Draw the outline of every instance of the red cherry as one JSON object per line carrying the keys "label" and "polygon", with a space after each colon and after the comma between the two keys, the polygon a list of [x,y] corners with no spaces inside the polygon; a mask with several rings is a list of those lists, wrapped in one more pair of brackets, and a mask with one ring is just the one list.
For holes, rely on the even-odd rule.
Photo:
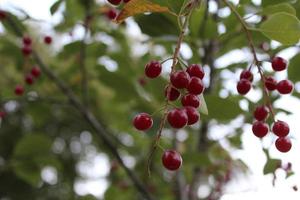
{"label": "red cherry", "polygon": [[250,81],[251,83],[253,80],[253,75],[251,71],[247,70],[243,70],[240,75],[240,79],[246,79]]}
{"label": "red cherry", "polygon": [[237,86],[237,90],[239,94],[244,95],[245,95],[250,91],[251,87],[251,82],[249,80],[245,79],[241,79],[238,83]]}
{"label": "red cherry", "polygon": [[256,136],[260,138],[261,138],[267,135],[268,131],[269,131],[269,127],[268,124],[265,123],[261,121],[255,121],[252,126],[252,130],[255,136]]}
{"label": "red cherry", "polygon": [[34,76],[36,78],[40,76],[41,72],[40,68],[36,66],[32,68],[31,71],[32,76]]}
{"label": "red cherry", "polygon": [[256,120],[261,121],[266,120],[269,114],[269,110],[267,106],[260,106],[256,107],[256,108],[254,112],[254,116]]}
{"label": "red cherry", "polygon": [[265,84],[266,88],[270,91],[272,91],[276,89],[277,81],[271,76],[267,76],[269,77],[265,77]]}
{"label": "red cherry", "polygon": [[200,102],[201,103],[199,98],[198,97],[198,96],[192,94],[188,94],[184,96],[183,96],[181,100],[182,105],[185,106],[191,106],[197,108],[200,106]]}
{"label": "red cherry", "polygon": [[34,82],[33,76],[31,74],[27,74],[25,77],[25,81],[28,85],[32,85]]}
{"label": "red cherry", "polygon": [[32,48],[29,46],[25,46],[22,48],[22,52],[24,56],[29,56],[32,52]]}
{"label": "red cherry", "polygon": [[189,66],[186,71],[190,76],[191,77],[197,77],[201,79],[203,79],[203,78],[205,74],[203,69],[200,65],[196,64],[193,64]]}
{"label": "red cherry", "polygon": [[178,90],[171,86],[169,86],[165,88],[165,95],[168,99],[169,101],[173,101],[177,100],[180,96],[180,92]]}
{"label": "red cherry", "polygon": [[290,130],[289,127],[289,126],[286,122],[282,121],[279,121],[279,120],[275,122],[272,128],[273,133],[279,137],[284,137],[288,135]]}
{"label": "red cherry", "polygon": [[1,10],[0,11],[0,20],[4,20],[7,16],[7,13],[5,11]]}
{"label": "red cherry", "polygon": [[289,80],[283,80],[279,82],[278,83],[276,87],[279,93],[282,94],[288,94],[292,92],[294,87],[293,83]]}
{"label": "red cherry", "polygon": [[15,94],[19,96],[22,96],[24,92],[24,87],[20,85],[17,85],[15,88]]}
{"label": "red cherry", "polygon": [[281,71],[286,69],[287,65],[287,61],[281,57],[274,57],[272,60],[272,67],[274,71]]}
{"label": "red cherry", "polygon": [[170,80],[173,86],[179,89],[186,88],[187,88],[188,85],[190,81],[190,77],[189,74],[183,71],[175,71],[177,72],[172,73],[170,77]]}
{"label": "red cherry", "polygon": [[167,169],[173,171],[179,169],[182,163],[182,158],[180,154],[177,151],[173,150],[167,150],[163,153],[162,160],[163,166]]}
{"label": "red cherry", "polygon": [[150,115],[146,113],[141,113],[137,115],[136,115],[133,121],[133,123],[134,127],[138,130],[145,131],[151,128],[153,124],[153,121]]}
{"label": "red cherry", "polygon": [[275,145],[278,151],[283,152],[281,153],[285,153],[287,152],[291,149],[292,145],[291,140],[289,138],[285,137],[280,137],[276,140]]}
{"label": "red cherry", "polygon": [[44,42],[47,44],[51,44],[52,42],[52,37],[50,36],[45,36],[44,38]]}
{"label": "red cherry", "polygon": [[0,111],[0,119],[3,119],[6,115],[7,113],[4,111]]}
{"label": "red cherry", "polygon": [[186,112],[188,117],[188,121],[187,124],[190,125],[194,124],[199,120],[200,116],[200,115],[196,108],[195,108],[191,106],[187,106],[184,108]]}
{"label": "red cherry", "polygon": [[117,17],[117,13],[116,10],[111,8],[112,9],[107,10],[107,12],[105,13],[108,19],[113,20]]}
{"label": "red cherry", "polygon": [[161,74],[162,68],[161,63],[157,61],[152,61],[148,63],[145,67],[145,73],[148,78],[155,78]]}
{"label": "red cherry", "polygon": [[196,77],[192,77],[190,80],[189,85],[188,83],[187,89],[189,92],[189,93],[193,94],[198,95],[202,93],[204,89],[204,86],[201,80],[202,79],[200,79]]}
{"label": "red cherry", "polygon": [[121,0],[108,0],[108,2],[114,5],[119,5],[121,2]]}
{"label": "red cherry", "polygon": [[30,46],[32,43],[32,41],[30,37],[28,36],[24,36],[22,40],[24,45],[26,46]]}
{"label": "red cherry", "polygon": [[167,118],[170,125],[174,128],[182,128],[186,125],[188,121],[188,117],[186,111],[183,109],[175,109],[171,110],[168,114]]}

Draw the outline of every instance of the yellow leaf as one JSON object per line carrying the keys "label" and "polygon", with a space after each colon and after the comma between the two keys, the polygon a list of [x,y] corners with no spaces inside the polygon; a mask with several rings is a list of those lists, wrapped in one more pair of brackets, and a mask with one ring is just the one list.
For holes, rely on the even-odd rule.
{"label": "yellow leaf", "polygon": [[168,7],[161,6],[158,4],[156,4],[148,0],[130,0],[129,2],[125,4],[125,5],[117,17],[115,21],[117,22],[115,23],[122,23],[126,18],[139,14],[147,12],[165,12],[172,13],[168,8]]}

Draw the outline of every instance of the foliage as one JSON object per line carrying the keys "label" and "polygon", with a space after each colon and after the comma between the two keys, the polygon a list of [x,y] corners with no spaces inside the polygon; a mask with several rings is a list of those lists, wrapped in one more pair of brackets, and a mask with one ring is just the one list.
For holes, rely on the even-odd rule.
{"label": "foliage", "polygon": [[[50,9],[53,16],[63,13],[61,21],[53,27],[54,44],[50,46],[43,44],[42,39],[47,34],[41,28],[44,22],[38,22],[30,17],[9,13],[10,20],[1,20],[4,30],[0,39],[0,72],[2,76],[0,80],[0,111],[4,109],[7,114],[1,121],[0,134],[0,198],[5,197],[9,199],[97,199],[91,195],[84,196],[75,192],[74,185],[80,180],[85,180],[89,178],[79,170],[80,162],[92,155],[104,153],[110,162],[110,170],[105,178],[110,182],[103,199],[143,199],[136,189],[113,153],[82,111],[60,90],[55,81],[45,71],[33,86],[26,86],[26,95],[17,98],[13,91],[16,84],[24,82],[24,77],[36,63],[35,57],[25,58],[21,52],[21,38],[13,27],[18,26],[23,35],[30,35],[33,39],[33,47],[43,61],[83,102],[88,98],[86,108],[91,111],[104,128],[124,159],[133,160],[132,170],[156,199],[177,199],[175,174],[167,172],[161,165],[161,151],[157,150],[152,160],[151,177],[146,174],[146,164],[161,118],[159,111],[154,117],[154,126],[146,133],[141,133],[132,128],[132,119],[135,114],[142,111],[152,113],[160,109],[164,104],[164,87],[169,79],[167,74],[151,81],[144,77],[144,66],[150,60],[165,60],[172,57],[180,28],[175,14],[181,13],[187,1],[136,0],[120,6],[119,22],[131,15],[132,17],[117,25],[104,14],[110,6],[107,2],[97,3],[93,0],[57,0]],[[181,59],[188,63],[201,63],[209,77],[205,80],[207,88],[201,108],[201,123],[176,134],[169,126],[165,127],[160,145],[171,149],[176,137],[185,139],[178,141],[178,148],[183,156],[183,165],[180,173],[183,177],[185,186],[190,185],[192,198],[199,184],[207,184],[211,191],[210,198],[217,198],[223,193],[215,190],[217,184],[225,185],[228,181],[226,177],[234,178],[231,170],[245,171],[246,167],[242,160],[233,158],[231,152],[244,147],[240,143],[243,132],[244,124],[252,123],[252,113],[255,106],[264,100],[254,101],[250,98],[242,99],[231,86],[236,82],[239,72],[250,65],[253,60],[239,59],[234,63],[218,65],[218,59],[226,57],[232,52],[240,49],[250,52],[247,40],[241,25],[233,12],[223,12],[226,5],[218,1],[211,0],[209,4],[204,0],[191,15],[188,32],[183,42],[192,55],[180,54]],[[300,24],[299,19],[300,1],[263,1],[260,6],[249,0],[246,0],[235,6],[239,14],[246,19],[247,24],[252,32],[253,41],[258,54],[266,60],[292,45],[296,45],[300,37]],[[294,82],[300,81],[299,72],[300,59],[299,52],[290,60],[288,76]],[[53,183],[44,179],[41,174],[46,167],[51,167],[57,170],[57,181]],[[278,160],[271,158],[269,156],[263,173],[270,173],[277,169]],[[210,131],[220,125],[228,127],[231,131],[223,138]],[[282,43],[266,50],[261,48],[261,44],[269,44],[275,41]],[[79,40],[77,34],[82,29],[87,29],[87,34]],[[239,127],[229,124],[236,119],[243,119]],[[208,12],[211,4],[217,7],[216,11]],[[138,27],[133,30],[143,34],[132,33],[132,23]],[[163,66],[167,72],[171,64],[167,62]],[[243,101],[248,106],[242,109],[239,105]],[[279,99],[278,94],[272,94],[272,99]],[[135,2],[145,7],[133,6]],[[300,93],[294,92],[294,96],[298,97]]]}

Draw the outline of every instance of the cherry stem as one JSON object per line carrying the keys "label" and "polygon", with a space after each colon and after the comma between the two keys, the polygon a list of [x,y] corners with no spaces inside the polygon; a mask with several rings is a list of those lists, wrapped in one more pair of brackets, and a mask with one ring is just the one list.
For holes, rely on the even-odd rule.
{"label": "cherry stem", "polygon": [[[179,54],[182,42],[183,42],[184,36],[186,32],[186,30],[188,26],[189,19],[193,11],[197,4],[198,0],[191,0],[189,3],[192,5],[187,9],[189,9],[182,26],[180,26],[181,31],[177,41],[176,47],[174,53],[172,57],[173,61],[171,68],[171,75],[175,70],[176,66],[179,60]],[[158,146],[162,133],[162,131],[166,123],[168,112],[168,105],[170,104],[168,98],[165,99],[164,113],[161,120],[158,131],[148,158],[147,167],[147,169],[149,177],[151,176],[151,172],[150,167],[153,155]],[[182,16],[178,15],[177,17],[179,18]],[[169,82],[168,86],[172,85]],[[180,19],[177,20],[180,21]],[[180,13],[182,12],[181,10]]]}
{"label": "cherry stem", "polygon": [[246,34],[249,45],[250,48],[254,59],[254,63],[257,67],[261,78],[261,81],[263,85],[263,90],[265,102],[270,111],[271,114],[274,122],[276,121],[275,118],[275,116],[271,102],[270,97],[269,91],[267,89],[265,85],[265,78],[261,65],[261,61],[258,60],[256,52],[254,43],[252,37],[251,32],[250,34],[249,28],[244,20],[237,11],[233,5],[226,0],[222,0],[231,10],[235,15],[240,22],[244,31]]}
{"label": "cherry stem", "polygon": [[172,60],[173,58],[174,57],[170,57],[160,62],[160,64],[162,64],[169,60]]}

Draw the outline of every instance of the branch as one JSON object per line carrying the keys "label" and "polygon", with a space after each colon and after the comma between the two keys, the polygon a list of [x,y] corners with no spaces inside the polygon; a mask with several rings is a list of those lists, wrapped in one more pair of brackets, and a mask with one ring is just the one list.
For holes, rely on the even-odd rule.
{"label": "branch", "polygon": [[[36,51],[32,50],[32,56],[33,60],[38,64],[46,76],[56,84],[56,85],[61,91],[69,100],[72,105],[77,109],[96,132],[113,156],[116,158],[131,180],[136,188],[140,193],[146,200],[154,200],[151,194],[147,190],[140,180],[139,180],[134,172],[126,166],[119,153],[116,146],[112,141],[110,136],[107,132],[103,126],[96,118],[93,113],[88,110],[80,101],[78,98],[68,86],[46,65]],[[19,28],[10,17],[7,18],[8,22],[12,27],[15,31],[18,36],[22,38],[22,32]]]}

